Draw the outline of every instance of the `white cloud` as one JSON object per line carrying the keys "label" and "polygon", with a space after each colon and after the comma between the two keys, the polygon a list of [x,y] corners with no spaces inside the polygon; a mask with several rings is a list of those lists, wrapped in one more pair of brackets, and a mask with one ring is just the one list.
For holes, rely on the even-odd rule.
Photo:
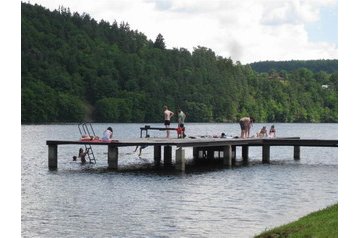
{"label": "white cloud", "polygon": [[53,10],[60,5],[70,7],[71,11],[86,12],[98,21],[102,19],[111,22],[115,20],[119,22],[124,21],[129,23],[132,28],[142,32],[154,41],[159,32],[163,35],[168,48],[181,47],[191,50],[198,45],[210,48],[218,55],[225,57],[230,57],[235,61],[246,63],[263,60],[317,59],[326,58],[337,58],[337,46],[331,43],[323,42],[310,42],[304,25],[319,20],[319,11],[321,7],[333,6],[337,5],[337,0],[228,0],[224,1],[212,0],[119,0],[86,1],[82,0],[37,0],[33,1]]}

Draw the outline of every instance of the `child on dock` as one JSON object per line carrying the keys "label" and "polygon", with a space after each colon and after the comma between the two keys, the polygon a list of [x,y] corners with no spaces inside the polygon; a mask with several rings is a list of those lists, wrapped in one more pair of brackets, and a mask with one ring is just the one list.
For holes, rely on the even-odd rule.
{"label": "child on dock", "polygon": [[266,126],[262,126],[264,127],[257,133],[257,137],[261,138],[266,137],[268,136]]}
{"label": "child on dock", "polygon": [[276,137],[276,130],[273,124],[270,129],[269,133],[268,137],[269,135],[269,138],[273,138]]}
{"label": "child on dock", "polygon": [[178,138],[184,138],[186,137],[185,132],[184,122],[186,117],[186,115],[179,107],[178,112],[178,126],[177,130]]}

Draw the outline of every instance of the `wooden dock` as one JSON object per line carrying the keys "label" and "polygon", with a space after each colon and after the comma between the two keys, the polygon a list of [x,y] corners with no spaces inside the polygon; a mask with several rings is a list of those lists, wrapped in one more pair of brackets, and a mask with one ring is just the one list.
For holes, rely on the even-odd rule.
{"label": "wooden dock", "polygon": [[58,151],[58,145],[73,145],[75,144],[97,146],[108,146],[108,165],[109,169],[118,169],[118,148],[132,146],[154,146],[154,154],[153,156],[155,164],[161,164],[162,147],[164,151],[164,164],[172,164],[172,148],[176,146],[175,159],[175,165],[176,169],[184,171],[186,161],[184,147],[193,147],[193,159],[203,158],[204,159],[209,159],[214,157],[215,152],[219,152],[219,155],[223,154],[223,164],[231,168],[232,162],[236,160],[236,147],[241,146],[242,158],[244,163],[248,163],[249,153],[249,147],[254,146],[258,146],[262,147],[262,163],[270,163],[270,147],[275,146],[293,146],[294,150],[293,159],[300,160],[300,146],[311,147],[338,147],[338,140],[306,139],[301,139],[298,137],[279,137],[277,138],[251,138],[247,139],[229,138],[187,138],[183,139],[165,138],[149,138],[127,139],[109,142],[101,141],[72,141],[50,140],[46,141],[48,148],[48,166],[50,170],[57,169]]}

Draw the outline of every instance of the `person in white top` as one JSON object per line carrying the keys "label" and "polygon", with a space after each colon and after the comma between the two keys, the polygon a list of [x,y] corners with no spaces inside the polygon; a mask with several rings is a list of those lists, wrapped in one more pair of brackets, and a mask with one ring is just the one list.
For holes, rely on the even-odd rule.
{"label": "person in white top", "polygon": [[113,133],[113,129],[110,127],[108,127],[103,133],[102,141],[103,140],[108,141],[112,139]]}
{"label": "person in white top", "polygon": [[185,136],[184,130],[185,131],[184,123],[186,116],[186,115],[179,107],[178,112],[178,128],[177,130],[179,139],[180,138],[184,138]]}
{"label": "person in white top", "polygon": [[[167,106],[165,106],[163,107],[164,111],[164,124],[166,128],[169,128],[170,124],[170,120],[171,118],[174,114],[173,112],[169,110]],[[169,138],[170,134],[170,132],[171,131],[167,130],[167,136],[165,137]]]}

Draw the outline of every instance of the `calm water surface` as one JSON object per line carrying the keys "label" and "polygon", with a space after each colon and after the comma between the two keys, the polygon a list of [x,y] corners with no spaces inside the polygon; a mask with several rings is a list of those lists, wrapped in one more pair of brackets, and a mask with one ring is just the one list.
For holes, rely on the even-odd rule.
{"label": "calm water surface", "polygon": [[[250,148],[248,166],[235,166],[231,169],[225,169],[214,166],[204,168],[192,166],[190,170],[184,173],[152,168],[153,150],[150,146],[144,150],[141,157],[133,153],[134,147],[119,148],[119,172],[107,171],[107,150],[105,146],[93,146],[97,161],[95,165],[84,165],[72,161],[72,156],[78,153],[79,146],[69,145],[59,146],[58,171],[48,171],[46,140],[78,140],[79,136],[77,125],[22,125],[22,237],[251,237],[266,229],[292,221],[313,211],[323,208],[338,201],[338,148],[301,148],[301,161],[293,161],[293,147],[271,147],[271,165],[261,165],[261,148]],[[278,136],[298,136],[306,138],[338,139],[337,124],[275,124]],[[240,133],[238,124],[201,124],[187,123],[187,135],[219,135],[223,132],[236,137]],[[98,135],[108,126],[113,126],[115,139],[139,137],[141,124],[93,124],[94,129]],[[164,132],[150,132],[151,137],[164,137]],[[256,132],[264,125],[271,125],[256,123],[252,132]],[[192,150],[186,147],[186,157],[191,158]],[[241,149],[238,148],[237,161],[240,161]],[[155,127],[162,124],[150,124]]]}

